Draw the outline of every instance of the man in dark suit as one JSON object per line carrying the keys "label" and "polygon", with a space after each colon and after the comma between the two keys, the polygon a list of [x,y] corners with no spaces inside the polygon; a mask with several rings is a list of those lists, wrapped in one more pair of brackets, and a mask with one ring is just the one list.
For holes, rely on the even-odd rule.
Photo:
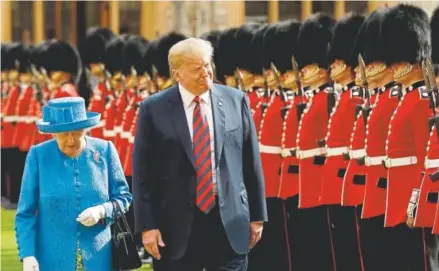
{"label": "man in dark suit", "polygon": [[136,232],[141,233],[143,243],[146,249],[154,258],[154,271],[177,271],[218,270],[247,270],[247,252],[261,239],[263,223],[267,218],[265,191],[257,138],[248,101],[244,93],[232,88],[212,83],[213,76],[211,62],[213,50],[211,44],[201,39],[189,38],[174,45],[169,51],[169,64],[172,74],[178,85],[150,97],[140,105],[133,157],[133,188]]}

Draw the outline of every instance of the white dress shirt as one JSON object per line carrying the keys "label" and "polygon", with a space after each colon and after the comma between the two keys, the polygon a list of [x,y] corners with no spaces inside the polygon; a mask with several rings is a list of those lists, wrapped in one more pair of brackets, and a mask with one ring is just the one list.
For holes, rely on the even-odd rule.
{"label": "white dress shirt", "polygon": [[[212,108],[212,104],[210,94],[210,89],[200,96],[200,107],[202,114],[206,117],[209,128],[210,138],[211,157],[212,167],[212,177],[214,189],[213,189],[215,194],[217,193],[216,178],[215,148],[214,129],[213,113]],[[179,91],[182,99],[187,121],[190,134],[191,140],[193,139],[193,113],[196,103],[193,101],[196,96],[187,90],[179,83]]]}

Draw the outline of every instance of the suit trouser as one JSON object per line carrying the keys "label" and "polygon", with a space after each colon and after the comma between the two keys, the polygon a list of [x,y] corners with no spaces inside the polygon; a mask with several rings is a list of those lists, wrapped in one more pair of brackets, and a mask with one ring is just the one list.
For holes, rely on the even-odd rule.
{"label": "suit trouser", "polygon": [[15,204],[18,203],[20,193],[23,174],[27,152],[20,151],[18,148],[14,148],[12,152],[13,152],[12,157],[13,160],[11,170],[12,170],[11,179],[11,190],[10,201]]}
{"label": "suit trouser", "polygon": [[285,271],[292,271],[290,263],[289,240],[287,226],[287,217],[285,205],[285,200],[278,198],[267,198],[266,201],[267,205],[268,221],[264,226],[262,237],[258,244],[249,252],[249,264],[248,271],[264,271],[268,270]]}
{"label": "suit trouser", "polygon": [[[129,226],[132,232],[134,232],[134,204],[131,204],[128,210],[125,215]],[[138,247],[143,247],[141,234],[137,235],[134,235],[135,242]],[[130,193],[132,194],[132,176],[125,176],[126,178]]]}
{"label": "suit trouser", "polygon": [[336,267],[336,271],[361,271],[363,268],[362,258],[359,241],[357,217],[355,207],[343,207],[339,205],[330,205],[328,207],[331,226],[331,232],[335,257]]}
{"label": "suit trouser", "polygon": [[299,213],[298,230],[300,234],[297,245],[300,249],[297,256],[298,262],[298,268],[295,270],[302,271],[318,270],[321,271],[335,271],[335,260],[333,250],[332,238],[329,221],[329,211],[327,206],[318,206],[318,207],[301,209]]}
{"label": "suit trouser", "polygon": [[[162,258],[160,261],[154,260],[153,265],[154,271],[202,271],[204,267],[208,271],[247,271],[247,254],[239,255],[231,247],[224,229],[217,203],[215,206],[207,215],[201,212],[198,208],[194,208],[194,219],[189,240],[186,251],[182,258],[178,260],[171,260],[166,248],[159,248]],[[165,245],[167,240],[163,239]]]}

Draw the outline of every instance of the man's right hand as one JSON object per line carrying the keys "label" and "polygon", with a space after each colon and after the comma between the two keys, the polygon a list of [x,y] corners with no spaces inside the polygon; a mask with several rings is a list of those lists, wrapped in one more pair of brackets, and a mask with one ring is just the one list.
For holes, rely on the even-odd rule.
{"label": "man's right hand", "polygon": [[155,230],[144,231],[142,234],[142,242],[145,248],[150,255],[156,259],[159,260],[161,259],[161,256],[159,252],[158,246],[163,247],[165,246],[164,241],[163,243],[161,232],[157,229],[153,229]]}

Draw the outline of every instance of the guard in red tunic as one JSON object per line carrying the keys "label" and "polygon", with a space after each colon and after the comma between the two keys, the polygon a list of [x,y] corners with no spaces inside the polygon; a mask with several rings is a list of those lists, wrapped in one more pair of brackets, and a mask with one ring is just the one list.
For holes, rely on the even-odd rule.
{"label": "guard in red tunic", "polygon": [[356,65],[356,58],[352,53],[356,36],[365,18],[361,15],[349,13],[338,21],[335,27],[331,48],[329,54],[329,63],[331,63],[331,71],[330,76],[333,81],[341,85],[341,92],[338,96],[330,114],[326,137],[319,141],[319,145],[325,148],[326,161],[323,170],[320,203],[328,206],[333,242],[337,270],[361,270],[363,266],[358,237],[358,225],[355,207],[344,207],[340,206],[343,180],[347,165],[347,161],[343,158],[348,152],[351,130],[355,121],[355,108],[363,103],[363,93],[359,87],[355,85],[355,75],[353,69]]}
{"label": "guard in red tunic", "polygon": [[110,83],[109,93],[107,95],[106,107],[104,113],[105,125],[103,131],[103,135],[105,139],[113,142],[114,144],[116,137],[115,120],[117,115],[123,113],[118,111],[118,103],[122,101],[121,96],[126,100],[126,95],[124,95],[124,81],[125,79],[122,73],[123,49],[124,51],[125,41],[120,37],[116,37],[109,42],[106,48],[105,56],[104,60],[106,69],[112,78],[109,79]]}
{"label": "guard in red tunic", "polygon": [[106,80],[104,59],[106,46],[111,39],[115,37],[114,33],[110,29],[106,28],[95,27],[88,30],[84,41],[80,48],[81,57],[87,73],[87,80],[91,90],[92,90],[92,95],[89,104],[89,111],[96,112],[101,114],[101,120],[100,124],[93,128],[90,132],[90,136],[99,138],[103,138],[103,128],[105,125],[105,120],[103,119],[108,93],[108,81]]}
{"label": "guard in red tunic", "polygon": [[[405,223],[407,215],[412,216],[412,210],[407,210],[407,206],[412,196],[415,196],[421,184],[422,176],[430,130],[428,120],[432,115],[429,99],[430,96],[425,86],[424,79],[420,63],[431,55],[430,28],[427,14],[422,9],[410,5],[400,4],[393,7],[385,14],[381,27],[381,36],[388,58],[388,63],[394,72],[394,80],[403,86],[404,95],[390,120],[389,129],[386,145],[386,158],[384,162],[388,170],[386,211],[385,216],[385,226],[398,229],[394,242],[394,251],[398,251],[399,260],[394,262],[394,270],[402,270],[408,268],[412,270],[438,270],[438,262],[428,261],[429,257],[437,257],[438,249],[438,244],[434,242],[430,231],[417,228],[409,229]],[[395,46],[395,44],[404,44],[408,46]]]}
{"label": "guard in red tunic", "polygon": [[[249,270],[292,270],[289,246],[289,238],[287,228],[287,216],[285,204],[285,200],[280,197],[280,193],[282,188],[280,171],[282,159],[281,152],[283,121],[284,114],[289,107],[292,101],[292,95],[287,94],[274,74],[277,70],[270,69],[270,65],[273,61],[276,53],[274,50],[277,42],[277,24],[272,24],[266,29],[262,44],[263,52],[263,62],[258,65],[259,69],[265,68],[268,87],[272,96],[268,105],[262,113],[262,117],[258,133],[259,147],[264,174],[265,186],[265,194],[267,205],[267,209],[270,214],[270,222],[264,228],[264,239],[252,250],[249,256]],[[238,61],[239,68],[241,71],[245,61],[247,66],[251,66],[252,62],[252,56],[250,55],[245,59],[240,59],[245,55],[239,54]],[[248,33],[245,33],[244,26],[238,33],[251,35],[251,28],[246,26]]]}
{"label": "guard in red tunic", "polygon": [[[8,76],[9,70],[14,67],[14,63],[10,60],[9,48],[10,44],[1,44],[1,55],[2,59],[1,64],[1,118],[0,116],[1,124],[1,136],[0,134],[1,141],[0,145],[3,158],[8,157],[10,158],[9,149],[3,147],[4,128],[5,124],[3,120],[5,114],[5,110],[8,99],[10,88]],[[10,168],[8,165],[8,159],[1,159],[1,200],[2,206],[7,204],[9,202],[8,195],[7,191],[10,184]]]}
{"label": "guard in red tunic", "polygon": [[317,142],[326,136],[329,117],[328,98],[333,91],[329,81],[328,48],[330,44],[335,20],[324,13],[316,13],[310,17],[301,25],[298,36],[298,48],[297,59],[301,69],[301,81],[303,87],[310,87],[308,104],[303,114],[299,125],[297,139],[297,156],[299,160],[299,206],[301,210],[299,230],[303,235],[300,241],[300,257],[302,270],[336,270],[327,206],[321,206],[320,199],[322,175],[325,161],[324,150]]}
{"label": "guard in red tunic", "polygon": [[59,40],[50,40],[47,45],[47,53],[45,57],[47,60],[46,69],[49,75],[50,80],[49,89],[51,92],[51,99],[65,97],[73,97],[78,96],[78,92],[76,88],[75,83],[81,72],[79,65],[79,56],[77,50],[67,43],[67,42]]}

